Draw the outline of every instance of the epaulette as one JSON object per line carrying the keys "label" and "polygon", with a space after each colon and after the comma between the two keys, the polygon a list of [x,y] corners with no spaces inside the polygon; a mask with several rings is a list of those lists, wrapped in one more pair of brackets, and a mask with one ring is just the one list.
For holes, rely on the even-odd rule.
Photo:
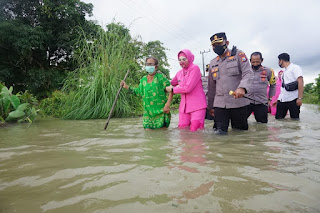
{"label": "epaulette", "polygon": [[237,51],[237,50],[236,46],[233,46],[231,52],[231,56],[232,56],[236,55]]}

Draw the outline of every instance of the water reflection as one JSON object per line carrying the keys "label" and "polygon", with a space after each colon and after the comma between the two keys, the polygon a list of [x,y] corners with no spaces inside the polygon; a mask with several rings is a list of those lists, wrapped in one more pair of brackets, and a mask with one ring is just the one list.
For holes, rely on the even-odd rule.
{"label": "water reflection", "polygon": [[178,141],[176,149],[176,155],[179,155],[179,161],[174,161],[174,165],[172,165],[172,167],[176,167],[186,171],[195,173],[199,173],[199,167],[204,166],[207,160],[205,155],[209,152],[207,150],[208,148],[205,142],[205,138],[204,134],[200,131],[195,133],[184,129],[183,130],[179,130],[178,136]]}

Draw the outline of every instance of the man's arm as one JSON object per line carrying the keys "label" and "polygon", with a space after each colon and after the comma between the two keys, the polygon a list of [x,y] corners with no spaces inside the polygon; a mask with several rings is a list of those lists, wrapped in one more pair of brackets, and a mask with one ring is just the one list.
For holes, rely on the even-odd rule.
{"label": "man's arm", "polygon": [[297,105],[300,106],[302,105],[302,100],[304,88],[304,84],[303,77],[301,76],[297,78],[298,86],[298,98],[296,102]]}
{"label": "man's arm", "polygon": [[239,85],[234,94],[235,98],[240,98],[244,96],[248,91],[253,81],[253,72],[250,64],[245,54],[241,51],[240,50],[237,54],[238,60],[238,64],[240,67],[240,68],[242,75],[242,80],[241,80]]}

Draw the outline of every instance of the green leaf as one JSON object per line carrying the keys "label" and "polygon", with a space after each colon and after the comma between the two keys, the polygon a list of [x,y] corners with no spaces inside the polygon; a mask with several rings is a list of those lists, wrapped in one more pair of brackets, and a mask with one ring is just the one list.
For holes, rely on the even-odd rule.
{"label": "green leaf", "polygon": [[5,112],[9,109],[10,105],[10,101],[9,97],[3,97],[4,110]]}
{"label": "green leaf", "polygon": [[28,117],[31,121],[34,121],[36,119],[37,115],[37,110],[33,107],[32,106],[31,111]]}
{"label": "green leaf", "polygon": [[7,87],[5,86],[4,86],[1,91],[1,94],[5,96],[9,96],[9,91]]}
{"label": "green leaf", "polygon": [[25,111],[26,109],[29,105],[29,103],[23,103],[25,104],[20,104],[17,109],[19,111]]}
{"label": "green leaf", "polygon": [[13,89],[12,85],[9,89],[9,93],[11,94],[13,90]]}
{"label": "green leaf", "polygon": [[10,100],[12,105],[16,110],[20,104],[20,100],[17,96],[13,95],[11,97],[10,95]]}
{"label": "green leaf", "polygon": [[24,112],[15,110],[15,111],[9,113],[8,117],[7,117],[6,121],[16,120],[22,118],[25,114]]}

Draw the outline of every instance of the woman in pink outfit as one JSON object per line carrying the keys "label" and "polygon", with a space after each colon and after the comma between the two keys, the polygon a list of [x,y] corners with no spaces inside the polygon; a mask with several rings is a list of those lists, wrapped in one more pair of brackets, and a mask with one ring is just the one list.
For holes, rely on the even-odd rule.
{"label": "woman in pink outfit", "polygon": [[200,70],[198,66],[193,64],[194,56],[189,49],[185,49],[178,52],[178,57],[180,65],[182,68],[175,76],[171,82],[171,86],[166,87],[167,91],[173,91],[174,94],[181,93],[181,99],[179,109],[179,123],[178,127],[181,128],[190,127],[190,131],[195,131],[198,129],[203,129],[206,111],[206,107],[207,107],[205,94],[203,90]]}
{"label": "woman in pink outfit", "polygon": [[272,115],[275,115],[276,113],[276,106],[272,106],[273,103],[276,102],[277,102],[277,100],[280,94],[282,83],[282,79],[281,77],[283,72],[281,69],[278,73],[278,78],[276,84],[276,91],[274,96],[273,96],[271,101],[269,105],[270,107],[270,111]]}

